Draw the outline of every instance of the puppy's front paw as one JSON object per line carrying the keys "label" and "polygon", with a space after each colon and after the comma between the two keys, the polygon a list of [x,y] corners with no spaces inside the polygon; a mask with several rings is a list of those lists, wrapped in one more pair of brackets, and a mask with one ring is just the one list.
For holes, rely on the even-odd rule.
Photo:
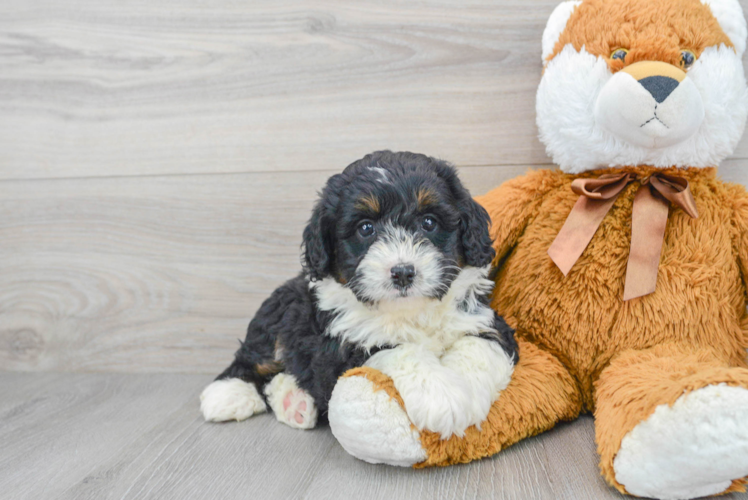
{"label": "puppy's front paw", "polygon": [[414,425],[420,430],[426,429],[441,435],[442,439],[447,439],[453,435],[464,436],[464,431],[472,424],[471,399],[470,387],[460,379],[449,381],[436,377],[420,380],[392,378],[402,398],[408,415]]}
{"label": "puppy's front paw", "polygon": [[233,420],[240,421],[246,419],[255,414],[266,411],[266,406],[254,384],[245,382],[237,378],[233,378],[215,381],[205,388],[200,397],[201,403],[201,410],[206,421],[220,422]]}
{"label": "puppy's front paw", "polygon": [[437,355],[418,345],[404,344],[392,349],[378,352],[366,361],[366,365],[376,369],[391,377],[403,400],[406,411],[413,424],[420,430],[426,429],[438,433],[445,439],[454,434],[462,437],[466,428],[473,424],[471,407],[472,391],[466,380],[453,370],[443,367]]}

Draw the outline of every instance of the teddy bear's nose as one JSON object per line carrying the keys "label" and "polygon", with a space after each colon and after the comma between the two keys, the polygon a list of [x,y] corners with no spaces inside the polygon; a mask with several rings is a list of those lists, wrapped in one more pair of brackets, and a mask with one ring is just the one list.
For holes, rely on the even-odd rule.
{"label": "teddy bear's nose", "polygon": [[679,84],[679,80],[665,76],[650,76],[639,80],[639,83],[650,93],[657,103],[662,103],[675,89]]}

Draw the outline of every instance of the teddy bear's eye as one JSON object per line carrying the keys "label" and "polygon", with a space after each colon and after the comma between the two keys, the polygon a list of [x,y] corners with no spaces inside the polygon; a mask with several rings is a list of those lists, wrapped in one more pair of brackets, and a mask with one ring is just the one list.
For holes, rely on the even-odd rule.
{"label": "teddy bear's eye", "polygon": [[694,53],[689,50],[683,50],[681,53],[681,67],[686,70],[692,66],[696,59]]}
{"label": "teddy bear's eye", "polygon": [[623,61],[625,60],[626,55],[628,52],[628,50],[621,48],[615,50],[611,53],[610,58],[615,60],[616,59]]}

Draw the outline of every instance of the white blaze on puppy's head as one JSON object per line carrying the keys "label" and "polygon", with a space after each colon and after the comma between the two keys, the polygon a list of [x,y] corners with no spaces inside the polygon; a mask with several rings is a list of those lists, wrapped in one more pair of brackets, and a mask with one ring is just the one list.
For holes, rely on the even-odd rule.
{"label": "white blaze on puppy's head", "polygon": [[746,41],[746,22],[737,0],[584,0],[565,2],[559,5],[550,17],[543,38],[544,73],[538,90],[536,106],[539,131],[548,153],[564,172],[577,173],[598,168],[636,165],[698,167],[715,166],[733,151],[743,132],[748,109],[748,93],[741,60]]}

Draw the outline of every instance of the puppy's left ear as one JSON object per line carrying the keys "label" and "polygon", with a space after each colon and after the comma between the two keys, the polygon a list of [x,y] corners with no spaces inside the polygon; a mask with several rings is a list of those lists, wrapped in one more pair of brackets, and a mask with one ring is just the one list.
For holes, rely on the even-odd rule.
{"label": "puppy's left ear", "polygon": [[491,264],[495,256],[495,252],[489,232],[490,218],[485,209],[478,203],[468,196],[461,204],[460,215],[461,237],[463,249],[467,265],[477,267],[483,267]]}

